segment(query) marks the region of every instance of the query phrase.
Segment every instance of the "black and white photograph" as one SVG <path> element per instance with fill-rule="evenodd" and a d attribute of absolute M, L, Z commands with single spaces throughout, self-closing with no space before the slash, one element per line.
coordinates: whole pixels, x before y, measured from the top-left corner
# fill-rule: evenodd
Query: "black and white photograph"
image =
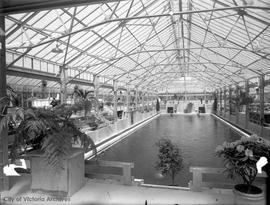
<path fill-rule="evenodd" d="M 270 0 L 0 0 L 0 205 L 270 205 Z"/>

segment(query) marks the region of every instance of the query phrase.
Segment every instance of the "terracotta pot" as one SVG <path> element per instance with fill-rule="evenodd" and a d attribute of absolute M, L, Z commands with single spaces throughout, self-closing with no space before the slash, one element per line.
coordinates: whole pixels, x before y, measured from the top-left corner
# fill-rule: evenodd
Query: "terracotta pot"
<path fill-rule="evenodd" d="M 240 204 L 243 205 L 243 204 L 248 205 L 250 204 L 255 205 L 264 205 L 265 203 L 265 199 L 263 190 L 261 188 L 251 185 L 249 192 L 250 193 L 247 193 L 248 187 L 248 185 L 244 184 L 239 184 L 235 185 L 233 190 L 235 199 L 235 204 L 240 205 Z"/>

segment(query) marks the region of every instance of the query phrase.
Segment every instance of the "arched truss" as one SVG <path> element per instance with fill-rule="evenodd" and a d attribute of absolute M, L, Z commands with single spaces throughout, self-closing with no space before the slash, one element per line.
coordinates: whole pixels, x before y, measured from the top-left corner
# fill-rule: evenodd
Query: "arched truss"
<path fill-rule="evenodd" d="M 2 10 L 2 13 L 6 14 L 6 33 L 7 65 L 8 73 L 12 73 L 12 69 L 20 67 L 28 72 L 29 69 L 38 70 L 57 75 L 60 66 L 65 66 L 69 68 L 70 80 L 75 80 L 93 81 L 93 75 L 102 76 L 103 83 L 111 84 L 114 79 L 124 85 L 137 86 L 143 89 L 158 90 L 170 87 L 182 86 L 181 82 L 185 81 L 188 90 L 201 90 L 207 88 L 211 89 L 233 84 L 258 75 L 262 75 L 270 71 L 270 3 L 265 0 L 165 0 L 132 0 L 100 2 L 80 0 L 78 5 L 73 5 L 71 0 L 57 0 L 54 4 L 39 0 L 39 10 L 32 9 L 28 12 L 22 4 Z M 34 84 L 28 79 L 10 77 L 7 79 L 16 84 Z M 51 51 L 57 47 L 61 52 L 56 53 Z M 58 86 L 58 83 L 51 82 L 51 86 Z M 37 86 L 41 82 L 37 80 L 33 83 Z"/>

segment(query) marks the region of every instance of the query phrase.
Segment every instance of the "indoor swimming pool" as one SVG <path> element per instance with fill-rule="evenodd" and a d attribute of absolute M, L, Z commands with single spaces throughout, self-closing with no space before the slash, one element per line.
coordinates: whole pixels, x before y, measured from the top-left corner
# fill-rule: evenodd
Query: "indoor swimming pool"
<path fill-rule="evenodd" d="M 177 176 L 175 180 L 177 185 L 187 187 L 190 180 L 192 180 L 192 175 L 189 171 L 189 166 L 218 167 L 223 167 L 221 159 L 216 157 L 214 153 L 216 146 L 223 143 L 225 141 L 234 141 L 240 138 L 241 135 L 211 115 L 175 115 L 171 116 L 167 115 L 161 115 L 143 127 L 110 148 L 100 155 L 100 159 L 105 160 L 129 162 L 134 162 L 135 166 L 131 173 L 135 178 L 144 179 L 144 183 L 151 184 L 170 185 L 171 181 L 170 177 L 164 177 L 154 168 L 157 160 L 158 147 L 155 144 L 160 138 L 165 137 L 169 138 L 181 148 L 184 162 L 184 168 Z"/>

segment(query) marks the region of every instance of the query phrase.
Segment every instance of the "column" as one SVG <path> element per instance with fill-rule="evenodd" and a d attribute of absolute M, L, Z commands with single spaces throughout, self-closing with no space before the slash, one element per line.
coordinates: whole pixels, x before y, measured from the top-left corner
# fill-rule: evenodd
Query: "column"
<path fill-rule="evenodd" d="M 261 75 L 259 79 L 259 87 L 260 103 L 260 121 L 262 122 L 260 122 L 263 128 L 264 118 L 264 75 Z"/>
<path fill-rule="evenodd" d="M 93 81 L 94 85 L 94 96 L 99 103 L 99 88 L 100 82 L 99 81 L 99 77 L 100 76 L 94 75 Z M 99 104 L 98 102 L 98 107 L 96 108 L 96 112 L 99 113 Z"/>
<path fill-rule="evenodd" d="M 0 15 L 0 98 L 5 97 L 6 95 L 6 55 L 5 36 L 5 17 L 2 15 Z M 8 138 L 7 129 L 2 129 L 0 135 L 0 192 L 6 190 L 8 190 L 9 186 L 8 179 L 4 174 L 3 169 L 4 166 L 8 164 Z M 3 105 L 2 107 L 0 103 L 0 110 L 2 113 Z M 2 116 L 0 116 L 0 121 L 2 120 Z M 4 111 L 5 115 L 6 111 Z"/>
<path fill-rule="evenodd" d="M 229 120 L 231 120 L 232 106 L 232 89 L 230 85 L 229 87 Z"/>
<path fill-rule="evenodd" d="M 222 115 L 222 88 L 220 88 L 219 91 L 219 102 L 220 106 L 219 107 L 220 115 Z"/>
<path fill-rule="evenodd" d="M 236 100 L 237 98 L 235 107 L 237 108 L 235 110 L 236 114 L 235 112 L 236 118 L 236 119 L 235 123 L 238 124 L 239 122 L 239 105 L 240 107 L 239 96 L 240 98 L 239 91 L 240 91 L 239 86 L 240 85 L 236 84 Z"/>
<path fill-rule="evenodd" d="M 220 103 L 219 90 L 215 90 L 215 94 L 217 101 L 217 105 L 216 114 L 220 113 L 218 112 L 220 108 Z"/>
<path fill-rule="evenodd" d="M 118 120 L 117 111 L 117 83 L 114 79 L 113 84 L 113 96 L 114 94 L 113 101 L 113 111 L 114 121 L 116 122 Z"/>
<path fill-rule="evenodd" d="M 94 96 L 97 100 L 98 99 L 99 93 L 99 87 L 100 83 L 99 80 L 99 76 L 95 75 L 94 76 L 93 82 L 94 84 Z"/>
<path fill-rule="evenodd" d="M 224 117 L 226 117 L 227 107 L 226 93 L 227 93 L 226 87 L 224 87 L 223 90 L 224 106 Z"/>
<path fill-rule="evenodd" d="M 250 107 L 250 103 L 248 103 L 246 104 L 245 117 L 245 128 L 248 129 L 249 127 L 249 117 L 250 113 L 249 115 Z M 245 92 L 247 99 L 249 96 L 249 82 L 247 79 L 245 82 Z"/>
<path fill-rule="evenodd" d="M 67 69 L 69 68 L 61 66 L 60 69 L 60 100 L 61 104 L 65 104 L 67 100 L 67 79 L 68 81 Z"/>
<path fill-rule="evenodd" d="M 141 93 L 142 99 L 142 112 L 144 112 L 144 92 L 142 90 L 142 95 Z"/>
<path fill-rule="evenodd" d="M 138 100 L 138 87 L 136 86 L 135 100 L 135 107 L 137 111 L 138 109 L 138 105 L 139 107 L 138 103 L 139 105 Z"/>
<path fill-rule="evenodd" d="M 147 99 L 147 109 L 149 109 L 149 90 L 146 94 L 146 99 L 147 97 L 146 101 Z"/>
<path fill-rule="evenodd" d="M 128 84 L 126 87 L 127 88 L 126 95 L 126 118 L 128 118 L 129 120 L 130 116 L 130 89 Z"/>
<path fill-rule="evenodd" d="M 206 89 L 204 89 L 204 100 L 205 104 L 204 102 L 205 106 L 206 108 L 206 99 L 207 101 L 206 93 Z"/>

